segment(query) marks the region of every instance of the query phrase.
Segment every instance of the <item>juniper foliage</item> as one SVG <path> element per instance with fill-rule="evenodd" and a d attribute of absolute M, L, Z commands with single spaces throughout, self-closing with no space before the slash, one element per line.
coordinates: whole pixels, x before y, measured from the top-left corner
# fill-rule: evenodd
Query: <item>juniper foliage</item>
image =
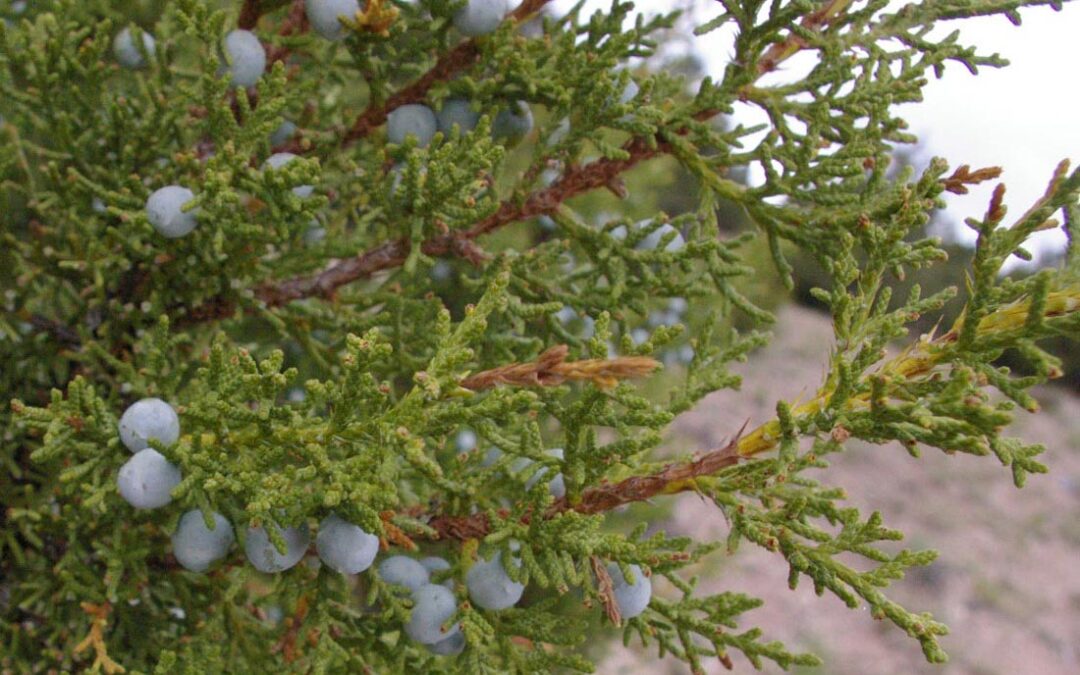
<path fill-rule="evenodd" d="M 896 106 L 918 100 L 929 75 L 1006 65 L 940 29 L 966 18 L 997 13 L 1019 24 L 1021 9 L 1058 0 L 922 0 L 898 8 L 884 0 L 722 0 L 701 32 L 735 28 L 734 55 L 724 72 L 697 83 L 648 66 L 677 14 L 630 22 L 632 4 L 615 0 L 606 12 L 545 14 L 546 0 L 526 0 L 490 35 L 465 40 L 451 26 L 460 0 L 368 0 L 334 43 L 308 30 L 302 1 L 150 2 L 0 2 L 7 19 L 0 27 L 0 284 L 0 386 L 12 402 L 0 441 L 0 671 L 92 670 L 103 672 L 591 672 L 582 644 L 596 617 L 699 672 L 705 659 L 791 666 L 818 662 L 763 637 L 746 613 L 761 604 L 736 588 L 711 596 L 697 591 L 693 566 L 720 547 L 761 546 L 788 561 L 792 587 L 803 580 L 906 631 L 936 663 L 945 626 L 888 598 L 889 584 L 936 554 L 888 547 L 902 534 L 852 508 L 820 469 L 851 440 L 995 456 L 1019 485 L 1044 470 L 1037 447 L 1001 434 L 1016 408 L 1037 410 L 1029 388 L 1057 374 L 1057 360 L 1038 341 L 1080 329 L 1080 256 L 1076 251 L 1080 173 L 1059 165 L 1043 198 L 1016 219 L 1007 218 L 1000 186 L 984 216 L 967 220 L 979 239 L 966 289 L 892 299 L 890 281 L 944 258 L 938 241 L 907 237 L 943 206 L 942 195 L 998 175 L 935 161 L 921 174 L 886 174 L 895 147 L 912 141 Z M 814 292 L 834 316 L 835 344 L 823 386 L 808 402 L 778 402 L 775 419 L 751 431 L 730 419 L 731 444 L 658 455 L 665 427 L 711 391 L 740 386 L 728 367 L 766 341 L 770 314 L 746 292 L 749 275 L 776 274 L 790 285 L 793 246 L 819 262 L 831 281 Z M 353 579 L 312 563 L 262 575 L 242 558 L 247 526 L 262 526 L 284 554 L 283 528 L 314 525 L 331 512 L 382 538 L 383 551 L 442 555 L 466 646 L 461 654 L 436 654 L 405 636 L 413 600 L 372 568 Z M 149 444 L 183 472 L 168 507 L 136 512 L 117 494 L 116 471 L 130 456 L 117 437 L 117 419 L 128 404 L 148 396 L 177 406 L 183 434 L 175 445 Z M 667 157 L 696 179 L 696 208 L 639 222 L 617 215 L 595 223 L 579 199 L 602 189 L 629 200 L 623 179 Z M 690 490 L 707 497 L 731 526 L 725 542 L 699 542 L 619 525 L 652 513 L 640 502 Z M 226 517 L 242 541 L 206 575 L 182 570 L 170 552 L 170 535 L 188 509 Z M 468 100 L 481 117 L 474 131 L 438 133 L 428 146 L 386 143 L 384 121 L 401 104 L 439 105 L 450 98 Z M 497 552 L 527 592 L 518 607 L 492 612 L 470 605 L 463 581 L 469 567 Z M 1058 212 L 1073 242 L 1063 267 L 1011 282 L 999 274 L 1032 233 L 1057 226 Z M 238 27 L 254 31 L 266 48 L 268 69 L 255 88 L 233 88 L 222 68 L 221 37 Z M 177 240 L 157 235 L 143 209 L 149 193 L 171 183 L 192 189 L 198 226 Z M 612 562 L 626 579 L 635 565 L 650 575 L 655 593 L 643 614 L 623 620 L 613 597 Z M 110 48 L 116 33 L 132 24 L 156 38 L 141 70 L 119 68 Z M 967 302 L 956 325 L 911 338 L 906 327 L 959 291 Z M 525 101 L 537 123 L 523 141 L 491 137 L 492 120 Z M 647 390 L 637 381 L 659 365 L 648 358 L 677 346 L 693 360 Z M 656 307 L 683 297 L 694 320 L 635 334 Z M 768 113 L 762 129 L 718 124 L 740 102 Z M 735 207 L 749 215 L 757 234 L 729 237 L 717 217 Z M 1030 361 L 1033 374 L 1017 378 L 996 362 L 1008 350 Z M 785 76 L 783 62 L 802 51 L 817 57 L 806 76 Z M 766 172 L 762 186 L 746 187 L 729 173 L 755 164 Z M 463 429 L 476 434 L 476 448 L 460 454 L 454 440 Z M 299 155 L 272 171 L 263 166 L 274 151 Z M 771 268 L 749 255 L 760 240 L 771 254 Z M 565 497 L 551 495 L 549 481 L 562 474 Z M 910 346 L 891 358 L 884 348 L 899 338 Z"/>

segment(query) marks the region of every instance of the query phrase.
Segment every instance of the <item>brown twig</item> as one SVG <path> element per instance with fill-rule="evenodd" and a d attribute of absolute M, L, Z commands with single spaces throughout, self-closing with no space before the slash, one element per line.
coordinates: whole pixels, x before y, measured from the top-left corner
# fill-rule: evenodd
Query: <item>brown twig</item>
<path fill-rule="evenodd" d="M 299 655 L 297 648 L 297 639 L 299 631 L 304 622 L 309 611 L 309 601 L 307 595 L 301 595 L 297 601 L 295 614 L 285 620 L 286 628 L 278 641 L 271 649 L 271 653 L 282 653 L 283 659 L 286 663 L 293 663 Z"/>
<path fill-rule="evenodd" d="M 806 39 L 798 34 L 791 32 L 786 39 L 771 45 L 758 60 L 756 69 L 758 75 L 763 75 L 776 69 L 780 63 L 808 46 Z M 849 5 L 852 0 L 826 0 L 818 10 L 806 15 L 801 22 L 801 27 L 807 31 L 817 31 L 823 29 Z"/>
<path fill-rule="evenodd" d="M 653 146 L 645 138 L 633 138 L 622 147 L 630 155 L 624 159 L 601 159 L 569 170 L 551 186 L 533 193 L 523 201 L 508 199 L 492 214 L 469 229 L 438 235 L 423 242 L 422 250 L 427 256 L 440 257 L 453 253 L 475 262 L 473 240 L 506 225 L 555 211 L 561 203 L 577 195 L 609 184 L 616 177 L 641 162 L 666 152 L 669 146 L 659 139 Z M 411 247 L 408 239 L 400 238 L 380 245 L 352 257 L 335 262 L 321 272 L 285 280 L 267 282 L 255 288 L 255 298 L 270 308 L 308 297 L 331 298 L 340 287 L 383 271 L 401 266 L 408 258 Z M 235 305 L 220 299 L 213 299 L 192 309 L 179 323 L 185 325 L 226 318 L 235 313 Z M 699 114 L 698 119 L 710 117 L 716 112 L 709 110 Z"/>
<path fill-rule="evenodd" d="M 597 590 L 607 616 L 615 626 L 621 625 L 621 614 L 614 596 L 614 584 L 604 564 L 598 556 L 592 555 L 590 559 L 591 566 L 597 581 Z"/>
<path fill-rule="evenodd" d="M 78 334 L 73 330 L 64 324 L 37 314 L 31 314 L 24 319 L 35 328 L 47 333 L 60 342 L 70 346 L 78 346 L 81 342 Z"/>
<path fill-rule="evenodd" d="M 610 359 L 592 359 L 566 362 L 569 346 L 559 345 L 546 350 L 535 362 L 515 363 L 480 372 L 461 381 L 460 385 L 468 390 L 479 391 L 501 385 L 532 387 L 557 386 L 569 381 L 590 381 L 602 388 L 611 388 L 620 380 L 644 376 L 659 367 L 660 363 L 651 358 L 635 356 Z"/>
<path fill-rule="evenodd" d="M 724 446 L 707 452 L 696 459 L 686 462 L 668 464 L 655 473 L 643 476 L 634 476 L 612 484 L 604 484 L 584 491 L 577 503 L 571 504 L 566 497 L 559 499 L 544 512 L 543 518 L 550 518 L 567 511 L 573 511 L 588 515 L 609 511 L 625 504 L 642 501 L 664 494 L 674 494 L 697 489 L 696 479 L 714 474 L 722 469 L 736 464 L 741 458 L 739 451 L 739 435 Z M 478 513 L 468 516 L 458 516 L 437 515 L 428 523 L 442 539 L 456 539 L 463 540 L 484 537 L 491 531 L 491 524 L 486 513 Z M 509 510 L 498 511 L 500 516 L 508 516 Z M 522 522 L 529 523 L 532 515 L 526 515 Z"/>
<path fill-rule="evenodd" d="M 246 30 L 250 30 L 255 27 L 263 13 L 263 3 L 259 0 L 245 0 L 240 11 L 237 24 L 239 28 Z"/>
<path fill-rule="evenodd" d="M 73 648 L 73 654 L 77 655 L 92 646 L 95 653 L 95 657 L 92 668 L 99 668 L 108 675 L 126 672 L 125 668 L 115 661 L 108 655 L 104 637 L 104 629 L 108 622 L 108 617 L 112 606 L 107 602 L 100 604 L 95 604 L 88 602 L 82 602 L 80 606 L 92 618 L 90 630 L 86 637 Z"/>
<path fill-rule="evenodd" d="M 998 178 L 1003 171 L 1001 167 L 995 166 L 982 168 L 971 171 L 969 164 L 965 164 L 958 167 L 951 176 L 941 180 L 945 190 L 957 194 L 967 194 L 969 191 L 967 186 Z"/>

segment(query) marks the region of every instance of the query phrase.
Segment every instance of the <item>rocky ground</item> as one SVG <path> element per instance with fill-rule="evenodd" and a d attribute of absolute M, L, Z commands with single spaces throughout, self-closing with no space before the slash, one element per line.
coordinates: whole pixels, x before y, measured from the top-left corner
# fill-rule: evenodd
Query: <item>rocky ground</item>
<path fill-rule="evenodd" d="M 887 525 L 907 533 L 906 547 L 938 549 L 938 561 L 895 584 L 889 594 L 911 610 L 928 611 L 953 630 L 941 643 L 952 659 L 946 666 L 931 666 L 923 660 L 919 644 L 888 623 L 873 621 L 865 608 L 850 611 L 834 596 L 817 597 L 808 583 L 791 592 L 787 587 L 787 567 L 781 558 L 744 545 L 734 557 L 717 552 L 702 564 L 703 591 L 742 591 L 766 600 L 764 607 L 746 616 L 771 638 L 783 640 L 794 651 L 812 651 L 825 659 L 826 666 L 808 672 L 848 675 L 884 675 L 926 673 L 945 675 L 1049 675 L 1080 672 L 1080 398 L 1052 387 L 1038 393 L 1044 411 L 1036 415 L 1022 414 L 1012 433 L 1048 446 L 1041 460 L 1051 468 L 1049 475 L 1033 477 L 1022 491 L 1012 486 L 1011 474 L 991 457 L 947 456 L 933 450 L 914 460 L 899 446 L 861 446 L 833 459 L 833 466 L 822 478 L 849 491 L 851 502 L 866 512 L 880 509 Z M 680 420 L 671 433 L 680 446 L 707 447 L 717 445 L 749 419 L 752 426 L 770 418 L 777 399 L 794 400 L 811 395 L 822 378 L 832 337 L 828 318 L 794 305 L 781 311 L 773 343 L 740 368 L 745 380 L 742 392 L 718 392 Z M 728 529 L 713 507 L 692 495 L 680 496 L 666 531 L 708 539 L 723 539 Z M 654 653 L 638 656 L 616 648 L 598 670 L 603 673 L 685 673 L 687 667 L 674 661 L 656 662 Z M 736 671 L 752 672 L 752 665 L 737 656 Z M 711 663 L 710 672 L 725 672 L 720 663 Z M 764 671 L 783 672 L 774 666 Z"/>

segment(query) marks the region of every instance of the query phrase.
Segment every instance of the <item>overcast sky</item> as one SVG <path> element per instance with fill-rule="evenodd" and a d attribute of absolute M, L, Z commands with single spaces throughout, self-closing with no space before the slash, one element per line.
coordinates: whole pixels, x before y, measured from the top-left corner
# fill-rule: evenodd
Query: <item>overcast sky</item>
<path fill-rule="evenodd" d="M 1044 6 L 1022 10 L 1023 26 L 1017 27 L 1001 16 L 943 23 L 945 32 L 960 29 L 962 43 L 979 46 L 981 53 L 998 53 L 1011 63 L 1004 69 L 983 69 L 974 77 L 960 64 L 950 64 L 941 80 L 932 79 L 924 91 L 925 101 L 903 107 L 901 114 L 920 138 L 925 157 L 942 156 L 953 166 L 967 163 L 974 167 L 1002 165 L 1011 215 L 1019 216 L 1043 191 L 1055 165 L 1064 158 L 1080 163 L 1080 60 L 1076 46 L 1080 33 L 1080 3 L 1066 3 L 1061 13 Z M 691 44 L 708 65 L 708 71 L 719 77 L 732 53 L 730 32 L 721 31 L 691 39 Z M 992 184 L 965 196 L 948 195 L 950 217 L 957 223 L 970 216 L 980 217 L 985 211 Z M 668 11 L 675 5 L 692 5 L 696 17 L 711 17 L 719 13 L 719 3 L 706 1 L 638 0 L 637 7 L 644 12 Z M 1060 231 L 1039 234 L 1039 249 L 1062 248 L 1065 240 Z M 608 9 L 611 0 L 586 0 L 588 8 Z M 573 5 L 573 0 L 557 0 L 555 6 L 563 11 Z M 970 230 L 964 227 L 961 236 L 969 238 Z M 758 118 L 746 117 L 745 122 L 757 122 Z M 797 69 L 797 62 L 787 67 Z"/>

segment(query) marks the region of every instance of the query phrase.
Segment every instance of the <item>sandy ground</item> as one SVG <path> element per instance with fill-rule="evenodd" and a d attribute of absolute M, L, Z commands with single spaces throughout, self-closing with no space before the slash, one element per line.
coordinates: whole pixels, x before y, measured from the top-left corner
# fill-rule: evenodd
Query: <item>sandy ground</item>
<path fill-rule="evenodd" d="M 787 590 L 787 566 L 781 558 L 744 544 L 734 557 L 718 552 L 702 563 L 703 592 L 740 591 L 762 598 L 766 605 L 744 617 L 764 630 L 766 639 L 781 639 L 792 651 L 812 651 L 825 659 L 826 666 L 808 672 L 844 675 L 889 675 L 928 673 L 947 675 L 1049 675 L 1080 672 L 1080 399 L 1053 387 L 1037 393 L 1044 409 L 1037 415 L 1023 415 L 1013 427 L 1013 434 L 1048 446 L 1041 460 L 1051 467 L 1049 475 L 1032 477 L 1022 491 L 1012 486 L 1011 473 L 991 457 L 946 456 L 930 449 L 916 460 L 898 446 L 860 446 L 833 458 L 833 468 L 820 475 L 826 482 L 847 488 L 851 502 L 865 512 L 882 510 L 886 525 L 907 533 L 906 548 L 939 550 L 939 560 L 896 583 L 888 594 L 913 611 L 928 611 L 953 630 L 941 643 L 952 659 L 943 667 L 926 664 L 918 644 L 890 624 L 871 620 L 867 609 L 849 610 L 834 596 L 817 597 L 805 579 L 796 591 Z M 777 399 L 793 400 L 810 395 L 821 380 L 833 334 L 827 317 L 793 305 L 780 312 L 774 343 L 739 368 L 744 376 L 743 392 L 717 392 L 677 422 L 671 433 L 680 446 L 708 447 L 719 443 L 748 419 L 752 426 L 770 418 Z M 664 530 L 705 539 L 723 539 L 728 529 L 716 510 L 693 495 L 683 495 Z M 618 648 L 598 667 L 601 673 L 686 673 L 686 666 L 674 660 L 656 661 L 655 653 L 636 655 Z M 748 661 L 736 655 L 736 672 L 753 671 Z M 710 663 L 710 672 L 725 672 L 719 663 Z M 763 672 L 783 672 L 770 664 Z"/>

